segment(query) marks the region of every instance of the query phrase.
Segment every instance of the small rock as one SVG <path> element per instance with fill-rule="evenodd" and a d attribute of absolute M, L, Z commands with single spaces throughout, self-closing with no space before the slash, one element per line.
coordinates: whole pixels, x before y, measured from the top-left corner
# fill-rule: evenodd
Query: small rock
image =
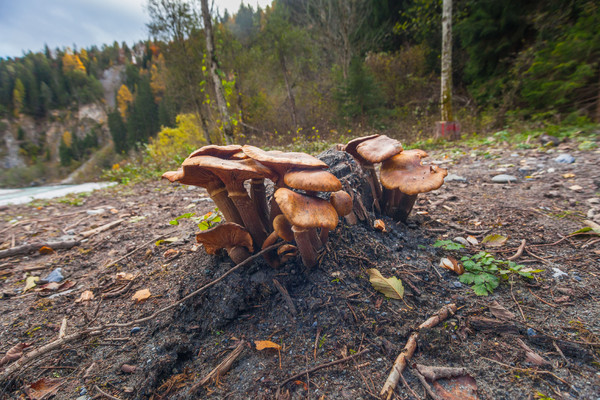
<path fill-rule="evenodd" d="M 62 268 L 57 268 L 49 274 L 44 280 L 48 282 L 60 282 L 65 278 L 62 274 Z"/>
<path fill-rule="evenodd" d="M 570 164 L 575 162 L 575 158 L 571 155 L 566 153 L 563 153 L 554 159 L 555 162 L 565 164 Z"/>
<path fill-rule="evenodd" d="M 130 332 L 131 334 L 135 334 L 139 332 L 140 332 L 141 328 L 139 327 L 135 327 L 131 329 Z"/>
<path fill-rule="evenodd" d="M 492 182 L 497 183 L 513 183 L 517 181 L 517 177 L 516 177 L 512 175 L 503 174 L 499 174 L 501 175 L 497 175 L 492 178 Z"/>
<path fill-rule="evenodd" d="M 586 199 L 586 202 L 593 205 L 596 204 L 600 204 L 600 198 L 588 198 L 590 199 Z"/>
<path fill-rule="evenodd" d="M 453 281 L 452 284 L 455 288 L 462 288 L 462 283 L 459 281 Z"/>
<path fill-rule="evenodd" d="M 569 275 L 558 268 L 554 267 L 553 268 L 554 274 L 553 272 L 553 276 L 552 274 L 553 278 L 558 279 L 562 277 L 563 276 L 567 276 Z"/>
<path fill-rule="evenodd" d="M 583 279 L 576 274 L 574 273 L 573 272 L 572 277 L 573 279 L 579 282 L 583 281 L 581 280 Z"/>
<path fill-rule="evenodd" d="M 101 208 L 100 209 L 88 210 L 86 212 L 87 215 L 99 215 L 105 213 L 105 209 Z"/>
<path fill-rule="evenodd" d="M 578 192 L 582 190 L 584 190 L 582 189 L 584 188 L 579 185 L 573 185 L 569 187 L 570 190 Z"/>
<path fill-rule="evenodd" d="M 537 169 L 537 168 L 530 166 L 524 166 L 519 168 L 518 167 L 518 172 L 523 175 L 530 175 L 538 170 Z"/>
<path fill-rule="evenodd" d="M 84 387 L 82 387 L 79 394 L 81 395 L 79 396 L 83 396 L 87 394 L 88 392 L 86 388 Z"/>
<path fill-rule="evenodd" d="M 456 181 L 457 182 L 467 182 L 467 179 L 464 177 L 454 174 L 450 173 L 445 177 L 444 182 L 452 182 Z"/>
<path fill-rule="evenodd" d="M 561 197 L 561 195 L 559 191 L 551 190 L 553 191 L 549 191 L 545 193 L 544 192 L 544 197 L 549 198 L 557 198 Z"/>
<path fill-rule="evenodd" d="M 530 328 L 528 328 L 527 331 L 527 335 L 529 336 L 533 336 L 537 335 L 537 333 L 534 329 Z"/>
<path fill-rule="evenodd" d="M 453 240 L 453 241 L 461 244 L 467 247 L 471 244 L 465 238 L 461 237 L 455 237 Z"/>
<path fill-rule="evenodd" d="M 127 364 L 123 364 L 121 368 L 121 370 L 125 373 L 133 373 L 136 371 L 137 367 L 132 365 Z"/>
<path fill-rule="evenodd" d="M 546 171 L 549 173 L 553 173 L 557 170 L 554 168 L 550 168 Z"/>

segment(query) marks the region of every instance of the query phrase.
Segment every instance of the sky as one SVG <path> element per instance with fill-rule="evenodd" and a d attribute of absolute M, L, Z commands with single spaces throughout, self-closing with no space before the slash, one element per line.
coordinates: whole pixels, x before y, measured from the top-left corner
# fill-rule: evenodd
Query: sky
<path fill-rule="evenodd" d="M 34 52 L 42 51 L 46 43 L 51 49 L 67 47 L 87 48 L 93 45 L 112 44 L 115 40 L 120 43 L 124 41 L 130 44 L 149 37 L 145 25 L 148 21 L 148 15 L 145 9 L 147 0 L 0 0 L 0 58 L 17 57 L 30 50 Z M 214 0 L 214 9 L 218 8 L 221 16 L 226 8 L 231 13 L 238 11 L 241 0 Z M 243 3 L 264 8 L 272 0 L 245 0 Z"/>

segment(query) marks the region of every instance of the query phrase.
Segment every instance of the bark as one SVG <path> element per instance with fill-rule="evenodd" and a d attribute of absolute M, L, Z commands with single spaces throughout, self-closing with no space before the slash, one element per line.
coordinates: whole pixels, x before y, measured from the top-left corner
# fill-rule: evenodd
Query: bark
<path fill-rule="evenodd" d="M 441 107 L 441 121 L 453 121 L 452 108 L 452 0 L 443 0 L 442 31 L 442 44 L 441 67 L 441 95 L 440 99 Z"/>
<path fill-rule="evenodd" d="M 208 5 L 208 0 L 200 0 L 201 4 L 201 8 L 205 31 L 206 40 L 207 56 L 210 74 L 213 82 L 217 105 L 221 118 L 222 127 L 225 134 L 225 140 L 226 144 L 233 144 L 233 129 L 230 118 L 224 93 L 224 91 L 218 71 L 218 63 L 214 43 L 213 29 L 212 24 L 211 17 Z"/>

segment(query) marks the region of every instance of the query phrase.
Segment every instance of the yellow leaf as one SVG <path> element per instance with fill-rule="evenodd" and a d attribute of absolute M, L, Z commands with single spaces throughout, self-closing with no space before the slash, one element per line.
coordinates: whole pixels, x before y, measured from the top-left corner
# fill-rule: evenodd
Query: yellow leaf
<path fill-rule="evenodd" d="M 132 300 L 135 300 L 136 302 L 140 302 L 145 300 L 149 298 L 151 295 L 150 291 L 148 289 L 144 289 L 138 291 L 133 295 Z"/>
<path fill-rule="evenodd" d="M 92 291 L 88 290 L 85 290 L 81 295 L 79 299 L 75 301 L 77 303 L 87 301 L 94 299 L 94 295 Z"/>
<path fill-rule="evenodd" d="M 36 276 L 30 276 L 26 278 L 26 284 L 24 289 L 23 292 L 24 293 L 36 286 L 36 282 L 39 281 L 40 278 Z"/>
<path fill-rule="evenodd" d="M 268 340 L 264 340 L 266 341 L 255 341 L 255 343 L 257 350 L 262 350 L 268 348 L 273 348 L 279 350 L 281 349 L 281 346 L 278 344 Z"/>
<path fill-rule="evenodd" d="M 386 297 L 396 299 L 402 299 L 404 294 L 404 289 L 401 280 L 395 277 L 386 278 L 385 279 L 377 269 L 368 269 L 367 272 L 370 277 L 370 281 L 373 287 L 378 291 L 384 294 Z"/>
<path fill-rule="evenodd" d="M 55 252 L 51 247 L 46 246 L 42 246 L 39 250 L 39 253 L 42 254 L 51 254 Z"/>
<path fill-rule="evenodd" d="M 482 244 L 484 244 L 489 247 L 500 247 L 504 245 L 508 239 L 509 238 L 499 234 L 489 234 L 491 235 L 487 235 L 482 241 Z"/>

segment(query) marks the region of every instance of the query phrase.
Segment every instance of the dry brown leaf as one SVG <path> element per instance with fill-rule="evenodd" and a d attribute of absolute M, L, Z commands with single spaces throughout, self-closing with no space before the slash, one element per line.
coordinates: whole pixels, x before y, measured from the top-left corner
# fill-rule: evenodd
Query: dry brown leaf
<path fill-rule="evenodd" d="M 462 275 L 465 271 L 463 265 L 459 264 L 457 260 L 451 257 L 445 257 L 440 260 L 440 267 L 450 270 L 458 274 L 458 275 Z"/>
<path fill-rule="evenodd" d="M 262 350 L 268 348 L 273 348 L 279 350 L 281 350 L 282 346 L 278 344 L 268 340 L 264 340 L 266 341 L 255 341 L 255 343 L 257 350 Z"/>
<path fill-rule="evenodd" d="M 18 344 L 9 349 L 5 355 L 5 356 L 0 359 L 0 366 L 10 363 L 17 360 L 22 356 L 23 352 L 24 349 L 30 346 L 30 344 L 24 343 L 18 343 Z"/>
<path fill-rule="evenodd" d="M 385 232 L 386 232 L 386 227 L 384 221 L 380 220 L 382 219 L 378 219 L 374 221 L 374 228 L 380 231 Z"/>
<path fill-rule="evenodd" d="M 139 290 L 132 296 L 132 300 L 135 300 L 136 302 L 140 302 L 145 300 L 149 298 L 151 295 L 149 289 L 141 289 L 143 290 Z"/>
<path fill-rule="evenodd" d="M 36 276 L 30 276 L 26 278 L 26 284 L 24 290 L 23 288 L 23 293 L 24 293 L 33 288 L 36 286 L 36 282 L 39 281 L 40 278 Z"/>
<path fill-rule="evenodd" d="M 494 301 L 490 303 L 488 307 L 491 313 L 498 319 L 511 321 L 515 319 L 515 315 L 500 304 L 496 301 Z"/>
<path fill-rule="evenodd" d="M 34 383 L 26 390 L 27 394 L 31 400 L 41 400 L 46 399 L 56 394 L 63 381 L 59 379 L 42 378 Z"/>
<path fill-rule="evenodd" d="M 566 179 L 573 178 L 575 177 L 575 174 L 571 173 L 566 173 L 561 176 Z"/>
<path fill-rule="evenodd" d="M 368 269 L 366 272 L 369 274 L 371 285 L 378 291 L 384 294 L 386 297 L 396 299 L 402 299 L 404 294 L 404 289 L 401 280 L 393 276 L 389 278 L 384 278 L 381 274 L 377 269 Z"/>
<path fill-rule="evenodd" d="M 123 364 L 121 368 L 122 371 L 126 373 L 133 373 L 136 371 L 137 367 L 132 365 L 127 364 Z"/>
<path fill-rule="evenodd" d="M 81 294 L 79 299 L 75 301 L 77 303 L 82 302 L 89 301 L 94 299 L 94 295 L 92 291 L 88 290 L 86 290 Z"/>
<path fill-rule="evenodd" d="M 71 280 L 66 280 L 61 283 L 55 282 L 50 282 L 46 284 L 42 285 L 35 289 L 35 291 L 41 292 L 42 296 L 45 293 L 55 291 L 61 291 L 66 290 L 74 286 L 75 282 Z"/>
<path fill-rule="evenodd" d="M 131 273 L 119 272 L 116 275 L 116 279 L 119 280 L 125 280 L 129 281 L 133 280 L 135 276 Z"/>
<path fill-rule="evenodd" d="M 176 257 L 180 254 L 180 251 L 176 249 L 169 249 L 163 253 L 163 257 L 166 259 L 172 259 Z"/>
<path fill-rule="evenodd" d="M 478 239 L 471 235 L 468 235 L 466 238 L 466 240 L 469 244 L 473 246 L 477 246 L 479 244 Z"/>
<path fill-rule="evenodd" d="M 42 254 L 51 254 L 56 252 L 51 248 L 47 246 L 43 246 L 39 249 L 39 253 Z"/>

